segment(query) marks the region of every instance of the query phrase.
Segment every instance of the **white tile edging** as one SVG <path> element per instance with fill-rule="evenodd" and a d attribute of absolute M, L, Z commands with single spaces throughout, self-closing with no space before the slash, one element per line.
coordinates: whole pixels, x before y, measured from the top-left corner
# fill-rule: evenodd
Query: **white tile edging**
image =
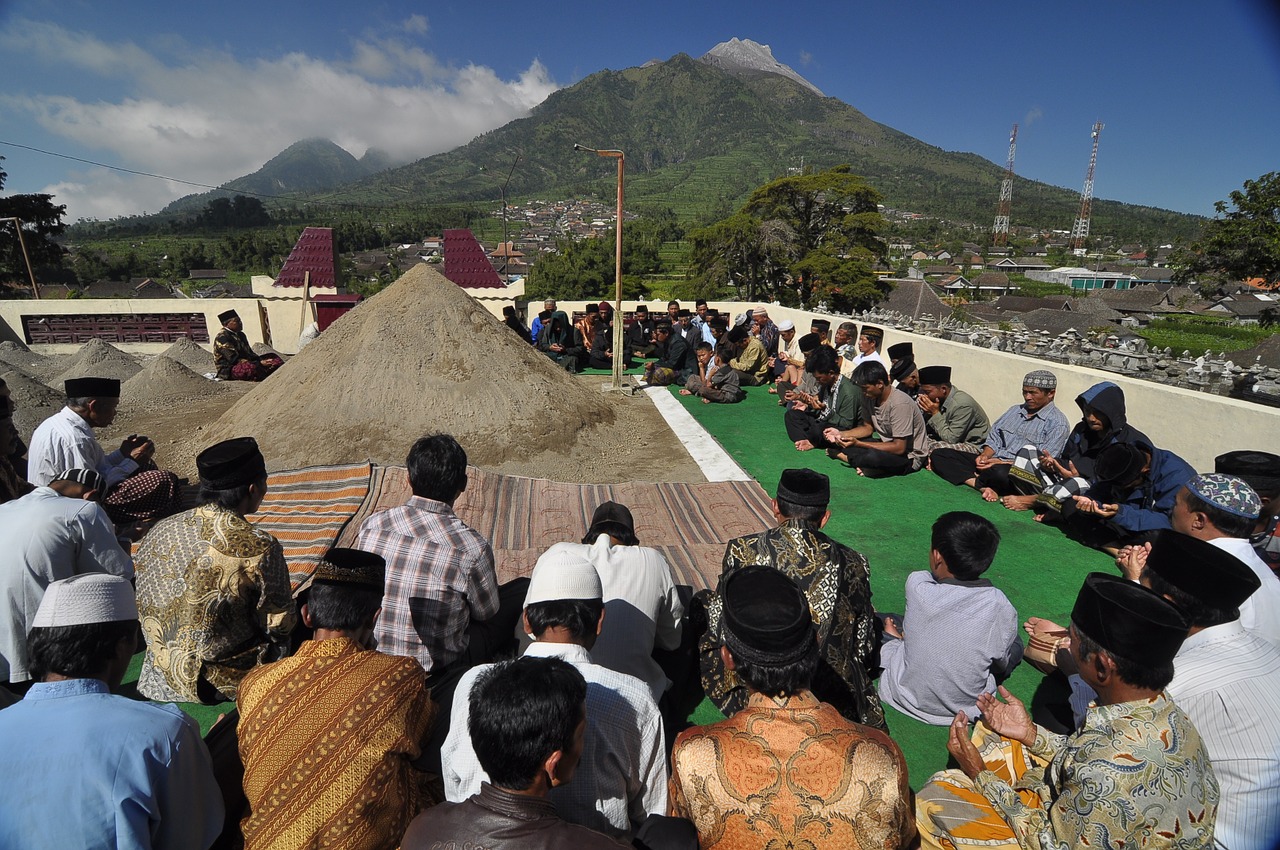
<path fill-rule="evenodd" d="M 644 391 L 668 424 L 672 431 L 682 443 L 709 482 L 752 480 L 711 435 L 698 422 L 672 394 L 668 387 L 648 387 Z"/>

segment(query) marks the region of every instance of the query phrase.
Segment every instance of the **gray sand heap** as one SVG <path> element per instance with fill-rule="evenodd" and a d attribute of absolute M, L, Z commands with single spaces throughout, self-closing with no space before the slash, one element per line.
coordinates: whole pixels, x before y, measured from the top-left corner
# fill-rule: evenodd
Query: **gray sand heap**
<path fill-rule="evenodd" d="M 67 380 L 82 377 L 92 377 L 113 378 L 124 381 L 134 376 L 142 369 L 137 359 L 121 351 L 108 343 L 95 338 L 83 344 L 79 351 L 65 364 L 62 372 L 50 383 L 58 388 Z"/>
<path fill-rule="evenodd" d="M 184 366 L 200 375 L 210 372 L 214 370 L 214 362 L 212 353 L 193 341 L 189 337 L 183 336 L 170 345 L 161 355 Z"/>
<path fill-rule="evenodd" d="M 63 358 L 50 357 L 33 352 L 22 343 L 13 341 L 0 342 L 0 369 L 14 367 L 31 377 L 41 381 L 51 381 L 62 369 Z"/>
<path fill-rule="evenodd" d="M 0 367 L 0 375 L 8 386 L 15 409 L 14 416 L 14 423 L 24 440 L 29 440 L 31 434 L 40 423 L 63 407 L 65 403 L 65 395 L 19 370 Z"/>
<path fill-rule="evenodd" d="M 140 371 L 122 384 L 122 404 L 137 408 L 156 406 L 169 406 L 199 400 L 224 391 L 224 385 L 209 380 L 181 363 L 162 354 L 154 358 Z"/>
<path fill-rule="evenodd" d="M 601 393 L 573 377 L 516 336 L 505 325 L 432 266 L 417 265 L 393 285 L 342 317 L 272 376 L 239 400 L 208 431 L 207 442 L 248 434 L 257 438 L 272 469 L 367 460 L 401 465 L 413 441 L 427 433 L 444 432 L 457 436 L 473 464 L 491 466 L 549 451 L 569 455 L 580 434 L 614 420 L 614 410 Z"/>

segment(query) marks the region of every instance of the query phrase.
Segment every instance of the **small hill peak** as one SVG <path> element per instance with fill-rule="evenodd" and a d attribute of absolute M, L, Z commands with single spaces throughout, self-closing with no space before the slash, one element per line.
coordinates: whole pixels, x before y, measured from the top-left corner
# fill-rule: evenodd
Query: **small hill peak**
<path fill-rule="evenodd" d="M 774 57 L 769 46 L 747 39 L 734 38 L 717 45 L 701 57 L 700 61 L 730 72 L 760 72 L 771 73 L 786 77 L 802 85 L 820 96 L 825 96 L 818 88 L 790 67 L 777 61 Z"/>

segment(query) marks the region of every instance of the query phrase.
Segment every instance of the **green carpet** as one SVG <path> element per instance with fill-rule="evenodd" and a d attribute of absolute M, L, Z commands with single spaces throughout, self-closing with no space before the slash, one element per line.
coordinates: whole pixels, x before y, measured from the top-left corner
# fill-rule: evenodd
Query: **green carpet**
<path fill-rule="evenodd" d="M 1010 598 L 1022 621 L 1035 614 L 1065 624 L 1084 576 L 1091 571 L 1115 571 L 1111 559 L 1099 552 L 1079 546 L 1054 529 L 1034 522 L 1031 512 L 1015 513 L 983 500 L 974 490 L 953 486 L 927 471 L 897 478 L 869 480 L 819 450 L 799 454 L 785 433 L 777 398 L 763 387 L 747 389 L 747 399 L 736 405 L 702 404 L 700 398 L 675 395 L 747 473 L 773 494 L 782 469 L 807 466 L 830 476 L 832 484 L 831 518 L 824 531 L 869 558 L 874 603 L 877 611 L 901 613 L 905 605 L 904 586 L 909 572 L 928 569 L 931 525 L 939 514 L 964 509 L 990 519 L 999 529 L 1002 540 L 997 558 L 986 576 Z M 947 728 L 925 725 L 885 706 L 891 733 L 906 755 L 912 787 L 918 790 L 932 773 L 947 766 Z M 1005 686 L 1028 704 L 1043 675 L 1027 664 L 1020 664 Z M 712 704 L 704 702 L 691 718 L 697 723 L 714 722 L 722 717 Z M 987 411 L 994 416 L 1004 411 Z"/>
<path fill-rule="evenodd" d="M 206 734 L 221 715 L 232 711 L 235 707 L 235 702 L 228 702 L 208 706 L 196 703 L 177 703 L 178 707 L 200 724 L 202 734 Z M 140 674 L 144 653 L 141 652 L 135 655 L 127 671 L 122 685 L 117 692 L 121 695 L 135 699 L 143 700 L 147 699 L 139 693 L 136 686 Z"/>

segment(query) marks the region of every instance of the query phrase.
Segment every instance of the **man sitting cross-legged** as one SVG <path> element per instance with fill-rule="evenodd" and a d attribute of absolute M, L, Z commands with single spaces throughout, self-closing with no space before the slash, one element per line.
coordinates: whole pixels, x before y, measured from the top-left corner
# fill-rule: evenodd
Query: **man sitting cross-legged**
<path fill-rule="evenodd" d="M 871 421 L 844 431 L 831 427 L 824 432 L 825 439 L 838 446 L 831 454 L 855 467 L 859 475 L 878 478 L 912 473 L 923 467 L 934 444 L 928 435 L 920 409 L 911 398 L 891 385 L 886 369 L 876 360 L 866 360 L 855 369 L 851 382 L 861 388 L 865 396 L 874 406 Z M 879 436 L 879 440 L 867 440 L 873 431 Z"/>
<path fill-rule="evenodd" d="M 704 404 L 715 402 L 720 403 L 735 403 L 745 399 L 745 392 L 741 389 L 737 372 L 728 364 L 734 353 L 727 345 L 717 345 L 713 348 L 710 343 L 702 342 L 697 349 L 698 371 L 689 377 L 679 395 L 700 395 Z"/>
<path fill-rule="evenodd" d="M 884 732 L 848 720 L 809 689 L 820 655 L 808 598 L 786 574 L 767 566 L 748 566 L 729 575 L 721 587 L 723 626 L 718 651 L 726 669 L 734 671 L 750 692 L 745 707 L 724 722 L 684 731 L 673 746 L 670 814 L 694 820 L 703 850 L 755 847 L 803 847 L 817 850 L 871 847 L 905 847 L 913 832 L 906 764 L 899 748 Z"/>
<path fill-rule="evenodd" d="M 928 366 L 918 370 L 919 382 L 918 404 L 926 421 L 927 433 L 935 442 L 935 450 L 944 447 L 975 454 L 981 450 L 990 429 L 990 422 L 986 413 L 973 397 L 951 383 L 951 366 Z"/>
<path fill-rule="evenodd" d="M 980 452 L 976 454 L 945 447 L 936 448 L 930 453 L 929 466 L 933 472 L 953 484 L 969 486 L 979 490 L 985 500 L 995 502 L 1002 497 L 1026 492 L 1018 489 L 1019 479 L 1010 476 L 1016 454 L 1027 446 L 1034 447 L 1037 456 L 1043 453 L 1050 457 L 1059 456 L 1071 427 L 1065 415 L 1054 403 L 1057 384 L 1056 374 L 1045 370 L 1034 370 L 1024 377 L 1022 387 L 1023 403 L 1012 407 L 999 417 L 990 430 Z M 1031 485 L 1032 495 L 1040 490 L 1038 486 Z"/>
<path fill-rule="evenodd" d="M 671 324 L 664 319 L 657 323 L 655 331 L 655 360 L 645 365 L 642 377 L 644 382 L 656 386 L 665 386 L 675 383 L 683 383 L 690 373 L 686 371 L 689 348 L 688 344 L 682 335 L 674 332 Z"/>
<path fill-rule="evenodd" d="M 246 847 L 341 847 L 353 850 L 394 850 L 414 816 L 431 803 L 426 774 L 414 769 L 437 713 L 426 688 L 425 674 L 415 659 L 384 654 L 373 649 L 373 633 L 384 593 L 385 562 L 379 555 L 334 547 L 316 567 L 311 583 L 301 596 L 301 621 L 315 633 L 292 657 L 258 668 L 245 677 L 237 693 L 239 750 L 244 764 L 243 787 L 250 810 L 242 825 Z"/>
<path fill-rule="evenodd" d="M 1034 724 L 1023 704 L 1001 687 L 1006 703 L 987 693 L 977 697 L 983 719 L 970 738 L 966 714 L 957 713 L 947 746 L 960 768 L 936 773 L 918 794 L 916 814 L 922 847 L 1046 848 L 1109 847 L 1211 848 L 1219 791 L 1206 747 L 1189 719 L 1164 692 L 1174 673 L 1173 659 L 1187 633 L 1188 621 L 1174 606 L 1150 590 L 1115 576 L 1094 573 L 1087 577 L 1072 611 L 1070 652 L 1083 677 L 1098 695 L 1079 732 L 1058 736 Z"/>
<path fill-rule="evenodd" d="M 757 386 L 767 383 L 769 379 L 769 355 L 760 340 L 755 336 L 749 334 L 746 326 L 738 325 L 727 333 L 727 341 L 735 347 L 735 355 L 729 364 L 738 372 L 740 384 L 744 386 Z"/>
<path fill-rule="evenodd" d="M 841 447 L 840 443 L 831 440 L 824 434 L 830 429 L 845 431 L 854 429 L 864 424 L 868 419 L 861 389 L 840 374 L 837 354 L 829 346 L 820 346 L 808 355 L 805 368 L 817 384 L 817 393 L 810 394 L 798 389 L 785 393 L 784 399 L 794 403 L 783 417 L 788 436 L 799 452 L 819 448 L 834 451 Z"/>

